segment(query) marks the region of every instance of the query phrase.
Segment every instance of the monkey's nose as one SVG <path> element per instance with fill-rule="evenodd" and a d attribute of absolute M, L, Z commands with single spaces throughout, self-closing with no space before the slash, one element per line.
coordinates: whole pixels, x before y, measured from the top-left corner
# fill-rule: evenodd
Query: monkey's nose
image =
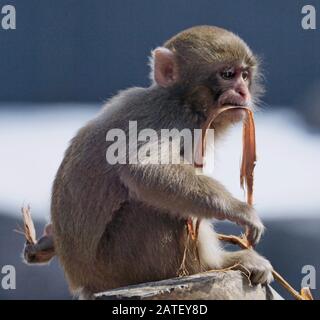
<path fill-rule="evenodd" d="M 240 86 L 235 89 L 236 94 L 238 94 L 243 100 L 247 101 L 248 97 L 248 90 L 244 87 Z"/>
<path fill-rule="evenodd" d="M 238 81 L 234 87 L 234 90 L 236 94 L 240 96 L 243 100 L 248 101 L 250 97 L 249 89 L 248 88 L 246 83 L 243 82 L 245 81 L 240 81 L 239 83 Z"/>

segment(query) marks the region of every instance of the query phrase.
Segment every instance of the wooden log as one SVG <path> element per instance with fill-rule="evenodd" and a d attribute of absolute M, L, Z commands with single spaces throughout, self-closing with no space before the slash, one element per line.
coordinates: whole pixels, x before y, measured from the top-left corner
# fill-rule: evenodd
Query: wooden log
<path fill-rule="evenodd" d="M 111 300 L 117 299 L 122 300 L 132 299 L 139 300 L 191 300 L 195 299 L 208 300 L 283 300 L 283 298 L 273 289 L 268 285 L 266 286 L 257 285 L 252 287 L 247 278 L 239 271 L 231 271 L 223 272 L 212 271 L 184 277 L 170 279 L 154 282 L 145 283 L 111 290 L 96 294 L 94 299 Z"/>

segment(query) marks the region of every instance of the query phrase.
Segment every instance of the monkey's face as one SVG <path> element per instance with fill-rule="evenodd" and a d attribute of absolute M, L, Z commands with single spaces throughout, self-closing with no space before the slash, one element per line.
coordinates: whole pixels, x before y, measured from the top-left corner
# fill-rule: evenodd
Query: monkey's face
<path fill-rule="evenodd" d="M 237 107 L 245 107 L 253 109 L 252 95 L 250 90 L 253 79 L 253 72 L 252 68 L 243 63 L 233 63 L 233 64 L 222 66 L 224 67 L 218 69 L 214 76 L 215 80 L 211 90 L 214 92 L 213 101 L 213 108 L 219 108 L 228 106 Z M 234 109 L 221 114 L 215 121 L 213 125 L 224 127 L 242 120 L 246 115 L 246 111 L 239 109 Z"/>
<path fill-rule="evenodd" d="M 250 68 L 243 65 L 236 65 L 226 67 L 219 71 L 217 75 L 218 81 L 221 93 L 217 100 L 217 106 L 243 106 L 250 107 L 251 103 L 251 96 L 249 88 L 249 84 L 251 75 Z"/>
<path fill-rule="evenodd" d="M 254 70 L 244 63 L 238 62 L 234 62 L 234 63 L 222 64 L 209 73 L 208 71 L 205 78 L 197 78 L 196 74 L 192 78 L 195 80 L 187 85 L 189 86 L 186 102 L 191 108 L 196 115 L 203 115 L 202 119 L 206 119 L 206 117 L 213 108 L 220 108 L 228 106 L 237 107 L 245 107 L 253 109 L 253 104 L 251 90 L 251 83 L 253 79 Z M 246 111 L 239 109 L 234 109 L 223 113 L 216 119 L 212 125 L 218 129 L 222 129 L 229 126 L 231 124 L 241 121 L 246 115 Z M 204 75 L 203 70 L 200 74 Z"/>
<path fill-rule="evenodd" d="M 230 106 L 245 106 L 252 109 L 261 91 L 259 83 L 258 63 L 257 59 L 242 39 L 230 32 L 221 28 L 206 26 L 201 26 L 188 29 L 175 36 L 166 42 L 164 47 L 160 47 L 153 51 L 153 80 L 159 86 L 173 91 L 178 99 L 183 100 L 183 106 L 190 110 L 196 124 L 201 126 L 212 109 Z M 212 125 L 217 130 L 224 129 L 230 125 L 243 119 L 245 112 L 238 109 L 226 111 L 216 118 Z"/>

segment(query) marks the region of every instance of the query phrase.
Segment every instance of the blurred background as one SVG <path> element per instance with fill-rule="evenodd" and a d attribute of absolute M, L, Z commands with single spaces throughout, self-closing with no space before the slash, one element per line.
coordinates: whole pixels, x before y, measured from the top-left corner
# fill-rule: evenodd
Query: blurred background
<path fill-rule="evenodd" d="M 320 27 L 316 30 L 303 30 L 301 26 L 301 8 L 307 4 L 314 5 L 320 14 L 320 2 L 315 0 L 302 1 L 284 0 L 280 1 L 234 0 L 141 0 L 137 1 L 121 0 L 96 0 L 92 1 L 68 0 L 44 1 L 29 0 L 25 1 L 0 1 L 0 6 L 11 4 L 15 6 L 17 15 L 16 30 L 0 30 L 0 267 L 10 264 L 15 266 L 17 279 L 16 290 L 0 290 L 0 299 L 70 299 L 65 280 L 57 261 L 46 267 L 29 267 L 23 264 L 20 257 L 24 241 L 23 237 L 12 231 L 21 225 L 20 206 L 30 204 L 39 234 L 49 217 L 50 191 L 53 179 L 68 143 L 78 129 L 98 111 L 104 101 L 121 89 L 131 86 L 148 86 L 148 56 L 151 50 L 176 33 L 188 27 L 204 24 L 215 25 L 229 29 L 240 35 L 262 59 L 265 78 L 266 93 L 261 110 L 256 117 L 258 158 L 255 187 L 255 204 L 267 227 L 267 231 L 258 249 L 295 288 L 299 289 L 302 277 L 301 270 L 304 265 L 314 265 L 320 278 L 320 196 L 319 192 L 320 170 Z M 241 128 L 233 129 L 217 149 L 216 162 L 217 176 L 237 197 L 244 198 L 238 180 L 241 145 Z M 224 232 L 234 231 L 228 223 L 217 227 Z M 320 299 L 320 281 L 317 279 L 317 289 L 312 292 Z M 285 297 L 290 296 L 275 284 L 275 288 Z"/>

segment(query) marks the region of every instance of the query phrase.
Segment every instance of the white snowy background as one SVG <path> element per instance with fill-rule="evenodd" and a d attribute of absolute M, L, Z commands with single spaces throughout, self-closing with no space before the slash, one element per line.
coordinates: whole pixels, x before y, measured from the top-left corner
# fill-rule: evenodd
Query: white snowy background
<path fill-rule="evenodd" d="M 27 204 L 31 204 L 34 217 L 49 220 L 50 191 L 54 177 L 69 141 L 80 127 L 96 114 L 99 109 L 98 105 L 64 105 L 39 105 L 33 108 L 20 108 L 16 105 L 10 105 L 0 109 L 0 208 L 2 212 L 10 212 L 16 215 L 20 215 L 20 207 Z M 320 135 L 310 134 L 297 116 L 286 108 L 279 111 L 264 111 L 257 114 L 256 119 L 258 161 L 255 173 L 255 205 L 260 215 L 265 218 L 278 218 L 300 216 L 302 212 L 304 217 L 320 216 L 320 192 L 319 188 L 320 174 Z M 241 126 L 239 125 L 230 131 L 228 135 L 216 147 L 215 160 L 215 175 L 235 196 L 244 199 L 244 195 L 239 186 L 239 173 L 241 150 Z"/>

